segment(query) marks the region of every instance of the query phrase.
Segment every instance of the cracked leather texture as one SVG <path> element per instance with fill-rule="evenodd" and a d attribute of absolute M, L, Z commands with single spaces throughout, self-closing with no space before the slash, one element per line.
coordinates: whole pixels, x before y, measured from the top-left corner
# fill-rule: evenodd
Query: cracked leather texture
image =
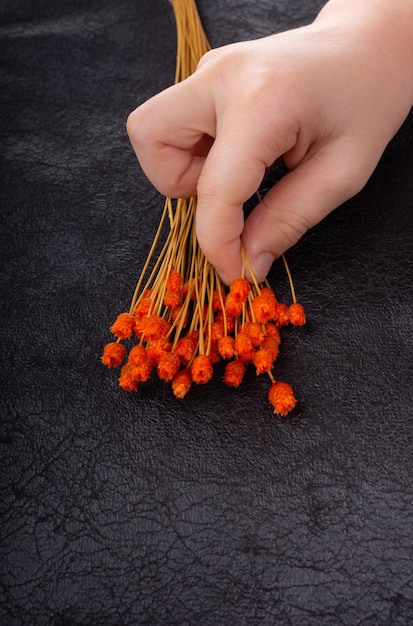
<path fill-rule="evenodd" d="M 413 118 L 409 117 L 386 151 L 366 188 L 307 234 L 287 255 L 300 301 L 306 305 L 309 325 L 286 333 L 275 373 L 293 384 L 300 403 L 289 420 L 274 418 L 266 399 L 268 381 L 250 374 L 240 390 L 225 389 L 218 373 L 207 387 L 194 389 L 184 401 L 173 400 L 169 387 L 152 380 L 135 395 L 119 390 L 115 374 L 100 366 L 99 356 L 114 317 L 128 305 L 140 269 L 148 251 L 163 203 L 141 172 L 126 138 L 124 123 L 129 110 L 173 81 L 175 58 L 175 25 L 167 0 L 4 1 L 1 7 L 1 182 L 1 496 L 0 623 L 6 625 L 218 625 L 403 626 L 413 623 L 413 378 L 412 374 L 413 300 L 412 230 L 413 224 Z M 199 0 L 199 8 L 213 46 L 264 35 L 312 21 L 322 1 L 286 0 Z M 269 279 L 281 298 L 289 295 L 283 266 L 275 264 Z"/>

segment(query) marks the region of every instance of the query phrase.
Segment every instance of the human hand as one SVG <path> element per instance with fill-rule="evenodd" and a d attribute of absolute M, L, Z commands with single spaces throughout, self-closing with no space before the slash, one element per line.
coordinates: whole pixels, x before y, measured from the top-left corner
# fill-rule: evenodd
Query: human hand
<path fill-rule="evenodd" d="M 413 102 L 413 82 L 411 78 L 413 63 L 413 4 L 405 0 L 368 0 L 364 2 L 331 0 L 311 25 L 261 39 L 229 45 L 207 53 L 191 77 L 157 95 L 139 107 L 129 116 L 127 127 L 131 142 L 144 171 L 160 193 L 174 197 L 197 196 L 197 236 L 204 253 L 227 283 L 241 273 L 241 239 L 258 280 L 264 279 L 274 260 L 331 211 L 362 188 L 372 173 L 385 147 L 405 119 Z M 258 188 L 267 169 L 282 158 L 289 171 L 253 210 L 244 224 L 243 204 Z"/>

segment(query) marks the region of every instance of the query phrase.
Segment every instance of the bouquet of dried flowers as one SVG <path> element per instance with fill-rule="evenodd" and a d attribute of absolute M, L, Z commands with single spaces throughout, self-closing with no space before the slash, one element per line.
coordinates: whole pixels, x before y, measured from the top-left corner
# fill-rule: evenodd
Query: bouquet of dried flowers
<path fill-rule="evenodd" d="M 196 197 L 176 199 L 166 198 L 163 213 L 150 252 L 142 270 L 128 311 L 120 313 L 110 329 L 116 339 L 104 346 L 102 363 L 110 368 L 121 366 L 119 384 L 125 391 L 135 391 L 156 371 L 160 379 L 171 384 L 172 391 L 176 398 L 183 399 L 193 384 L 204 385 L 212 378 L 214 363 L 225 360 L 224 383 L 231 387 L 239 387 L 248 366 L 254 367 L 257 375 L 268 374 L 271 383 L 268 398 L 276 414 L 285 416 L 295 407 L 296 400 L 292 387 L 287 383 L 275 380 L 272 371 L 281 343 L 280 328 L 287 325 L 303 325 L 306 320 L 303 306 L 297 302 L 290 272 L 284 256 L 284 262 L 291 288 L 292 304 L 288 305 L 278 301 L 268 282 L 258 284 L 245 253 L 241 275 L 226 288 L 198 245 L 195 230 Z M 194 0 L 171 0 L 175 15 L 177 28 L 177 57 L 175 83 L 182 80 L 195 71 L 198 61 L 210 47 L 204 32 Z M 164 229 L 168 229 L 165 241 L 159 252 L 155 256 Z M 246 265 L 252 281 L 245 279 Z"/>

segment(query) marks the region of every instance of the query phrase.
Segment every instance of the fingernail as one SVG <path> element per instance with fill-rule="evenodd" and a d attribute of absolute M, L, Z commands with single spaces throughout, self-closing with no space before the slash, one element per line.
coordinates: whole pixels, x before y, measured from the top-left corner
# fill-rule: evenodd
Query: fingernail
<path fill-rule="evenodd" d="M 274 255 L 268 252 L 265 252 L 259 255 L 253 264 L 253 269 L 257 279 L 260 282 L 264 280 L 267 275 L 269 270 L 275 259 Z"/>

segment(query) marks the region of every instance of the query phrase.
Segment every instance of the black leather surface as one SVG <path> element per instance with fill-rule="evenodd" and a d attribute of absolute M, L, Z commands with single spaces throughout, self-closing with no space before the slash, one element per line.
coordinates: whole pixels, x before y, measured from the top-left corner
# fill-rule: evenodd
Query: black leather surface
<path fill-rule="evenodd" d="M 1 5 L 1 454 L 2 498 L 0 624 L 109 625 L 143 624 L 404 626 L 413 623 L 413 378 L 412 374 L 413 298 L 412 230 L 413 226 L 413 120 L 411 116 L 388 148 L 366 189 L 303 238 L 288 255 L 300 301 L 307 307 L 308 326 L 286 333 L 276 374 L 293 384 L 300 403 L 287 421 L 274 417 L 266 399 L 268 381 L 250 374 L 240 390 L 225 389 L 218 374 L 208 386 L 192 390 L 184 401 L 173 400 L 169 387 L 153 380 L 136 395 L 120 391 L 115 376 L 98 362 L 113 317 L 127 306 L 158 222 L 163 201 L 140 172 L 123 128 L 127 114 L 137 104 L 172 82 L 175 62 L 175 27 L 171 8 L 167 0 L 4 1 Z M 322 4 L 321 0 L 198 1 L 212 45 L 261 36 L 310 21 Z M 281 265 L 274 265 L 270 281 L 278 293 L 287 297 L 287 282 Z"/>

